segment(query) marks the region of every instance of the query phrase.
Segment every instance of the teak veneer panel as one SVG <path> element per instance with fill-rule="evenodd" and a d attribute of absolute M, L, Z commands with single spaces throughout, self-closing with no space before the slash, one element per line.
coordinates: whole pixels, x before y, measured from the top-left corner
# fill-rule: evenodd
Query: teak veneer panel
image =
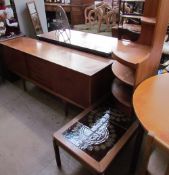
<path fill-rule="evenodd" d="M 86 53 L 59 46 L 58 46 L 41 41 L 25 37 L 21 37 L 19 38 L 3 42 L 3 46 L 7 46 L 9 47 L 17 50 L 23 52 L 50 62 L 67 68 L 84 74 L 90 76 L 92 76 L 112 63 L 114 61 L 107 59 L 103 59 L 105 58 Z"/>
<path fill-rule="evenodd" d="M 38 58 L 30 55 L 26 55 L 26 58 L 27 68 L 29 72 L 29 75 L 30 79 L 35 80 L 33 81 L 37 82 L 50 89 L 53 90 L 53 85 L 52 87 L 53 79 L 56 76 L 53 70 L 54 70 L 54 65 L 51 63 L 47 61 L 41 59 L 41 60 Z"/>
<path fill-rule="evenodd" d="M 79 46 L 83 48 L 89 48 L 89 49 L 108 54 L 108 53 L 112 54 L 112 58 L 115 59 L 119 60 L 119 62 L 123 61 L 123 62 L 132 66 L 133 67 L 135 67 L 140 63 L 147 58 L 150 52 L 151 47 L 139 44 L 124 40 L 119 40 L 116 38 L 109 37 L 105 36 L 99 36 L 95 34 L 93 34 L 71 30 L 70 33 L 70 37 L 71 35 L 70 41 L 64 41 L 62 37 L 58 38 L 57 37 L 55 31 L 50 32 L 39 35 L 40 37 L 48 39 L 52 41 L 58 41 L 58 45 L 60 41 L 60 44 L 65 43 L 66 47 L 66 44 L 69 45 Z"/>
<path fill-rule="evenodd" d="M 129 67 L 122 64 L 117 61 L 114 61 L 113 65 L 112 63 L 112 70 L 115 76 L 122 81 L 131 86 L 134 86 L 135 76 L 135 71 Z"/>
<path fill-rule="evenodd" d="M 134 94 L 133 99 L 133 103 L 136 115 L 138 116 L 138 118 L 145 129 L 150 133 L 152 133 L 163 142 L 167 145 L 169 145 L 169 126 L 168 128 L 169 120 L 169 108 L 168 103 L 169 95 L 168 91 L 169 87 L 169 74 L 163 74 L 161 75 L 155 76 L 148 79 L 139 85 Z"/>
<path fill-rule="evenodd" d="M 113 59 L 115 59 L 120 62 L 116 68 L 116 65 L 112 65 L 114 66 L 114 72 L 116 76 L 127 84 L 128 84 L 134 87 L 135 85 L 135 75 L 134 75 L 139 64 L 141 63 L 148 58 L 150 51 L 151 47 L 135 43 L 128 41 L 123 41 L 125 40 L 120 41 L 115 38 L 106 37 L 104 36 L 100 36 L 93 34 L 70 30 L 70 36 L 71 36 L 70 40 L 64 41 L 62 37 L 56 36 L 56 32 L 55 31 L 39 35 L 40 38 L 47 39 L 49 43 L 50 42 L 57 44 L 64 44 L 64 46 L 67 46 L 72 45 L 81 47 L 82 49 L 87 47 L 88 48 L 92 50 L 94 49 L 101 52 L 112 53 L 113 57 Z M 120 88 L 118 91 L 118 87 L 119 83 L 116 83 L 113 87 L 114 92 L 113 92 L 117 99 L 121 102 L 125 105 L 129 107 L 131 107 L 131 92 L 130 94 L 130 98 L 128 98 L 128 94 L 126 97 L 125 94 L 126 88 Z M 123 76 L 123 73 L 128 74 L 128 70 L 130 75 L 127 77 Z M 91 94 L 96 93 L 94 90 Z M 123 66 L 119 67 L 120 63 Z M 98 86 L 97 86 L 98 89 L 102 87 Z M 118 99 L 118 95 L 120 96 L 119 99 Z M 122 64 L 125 64 L 124 67 Z M 129 66 L 129 68 L 127 67 L 125 66 Z M 54 42 L 57 41 L 56 43 Z M 105 43 L 104 45 L 102 44 Z"/>
<path fill-rule="evenodd" d="M 155 17 L 156 19 L 157 15 L 158 8 L 159 2 L 162 0 L 145 0 L 144 9 L 144 11 L 143 16 L 148 17 Z"/>
<path fill-rule="evenodd" d="M 116 49 L 113 51 L 112 58 L 115 59 L 123 64 L 124 64 L 136 69 L 138 65 L 139 64 L 148 58 L 150 53 L 151 47 L 144 45 L 138 44 L 130 41 L 122 40 L 121 41 L 119 40 L 117 44 Z"/>
<path fill-rule="evenodd" d="M 25 56 L 26 56 L 23 52 L 19 52 L 16 54 L 17 53 L 12 51 L 14 50 L 8 47 L 5 47 L 3 50 L 3 54 L 6 55 L 8 55 L 5 60 L 5 63 L 7 67 L 14 72 L 17 70 L 17 74 L 18 73 L 21 75 L 28 76 L 27 66 L 26 65 Z"/>
<path fill-rule="evenodd" d="M 155 25 L 156 23 L 156 18 L 145 17 L 141 17 L 141 21 L 142 23 L 146 23 L 151 25 Z"/>
<path fill-rule="evenodd" d="M 133 89 L 130 87 L 126 85 L 121 81 L 116 78 L 115 78 L 112 85 L 112 93 L 117 100 L 122 104 L 125 106 L 129 107 L 130 109 L 132 106 L 132 93 Z"/>

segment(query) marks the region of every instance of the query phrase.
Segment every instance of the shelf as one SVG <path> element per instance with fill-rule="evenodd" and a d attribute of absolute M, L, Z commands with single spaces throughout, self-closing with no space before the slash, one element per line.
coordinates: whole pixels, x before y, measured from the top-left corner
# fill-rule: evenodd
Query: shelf
<path fill-rule="evenodd" d="M 122 29 L 119 33 L 118 37 L 119 39 L 124 38 L 129 40 L 134 41 L 138 40 L 139 35 L 141 32 L 141 24 L 140 26 L 142 15 L 143 17 L 143 8 L 145 0 L 120 0 L 119 2 L 119 6 L 120 12 L 119 16 L 121 20 L 119 20 L 118 26 L 122 25 Z M 127 7 L 131 10 L 127 10 L 125 3 L 126 2 L 134 2 L 132 3 L 139 2 L 137 3 L 141 2 L 141 6 L 137 7 L 139 8 L 134 9 L 134 3 L 131 8 Z M 124 27 L 125 23 L 129 23 L 129 26 L 125 26 Z M 136 26 L 133 26 L 134 25 Z"/>
<path fill-rule="evenodd" d="M 123 64 L 131 67 L 136 69 L 139 63 L 141 63 L 149 57 L 151 49 L 151 47 L 149 46 L 138 44 L 135 43 L 130 41 L 124 40 L 118 40 L 117 46 L 115 50 L 114 50 L 112 54 L 112 58 L 118 61 Z"/>
<path fill-rule="evenodd" d="M 132 88 L 126 85 L 121 81 L 116 78 L 115 78 L 112 85 L 112 93 L 117 100 L 122 104 L 127 107 L 131 108 L 132 106 L 131 100 L 132 98 Z"/>
<path fill-rule="evenodd" d="M 141 22 L 144 23 L 154 25 L 156 24 L 156 19 L 155 18 L 145 17 L 141 17 Z"/>
<path fill-rule="evenodd" d="M 117 61 L 113 61 L 115 62 L 112 64 L 112 70 L 115 76 L 122 81 L 131 86 L 134 86 L 134 78 L 135 78 L 134 74 L 134 70 L 133 70 L 130 68 L 122 64 Z"/>
<path fill-rule="evenodd" d="M 119 27 L 119 28 L 124 29 L 137 33 L 141 33 L 141 25 L 133 24 L 124 24 L 120 26 Z"/>
<path fill-rule="evenodd" d="M 121 0 L 121 2 L 145 2 L 145 0 Z"/>
<path fill-rule="evenodd" d="M 122 17 L 127 18 L 140 19 L 142 18 L 142 16 L 136 15 L 129 15 L 125 14 L 127 15 L 119 15 Z"/>

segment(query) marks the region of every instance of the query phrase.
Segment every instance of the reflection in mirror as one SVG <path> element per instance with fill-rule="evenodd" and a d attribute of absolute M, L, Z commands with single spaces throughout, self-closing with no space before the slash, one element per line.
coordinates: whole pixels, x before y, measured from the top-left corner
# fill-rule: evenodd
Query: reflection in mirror
<path fill-rule="evenodd" d="M 19 36 L 21 34 L 18 21 L 15 7 L 14 0 L 0 0 L 0 41 L 4 41 L 4 40 L 13 38 Z"/>
<path fill-rule="evenodd" d="M 70 41 L 71 35 L 70 31 L 70 27 L 68 19 L 64 9 L 59 5 L 54 6 L 56 7 L 56 18 L 57 19 L 53 20 L 53 24 L 52 22 L 51 25 L 54 31 L 55 30 L 56 32 L 56 38 L 62 37 L 65 42 L 68 41 Z"/>

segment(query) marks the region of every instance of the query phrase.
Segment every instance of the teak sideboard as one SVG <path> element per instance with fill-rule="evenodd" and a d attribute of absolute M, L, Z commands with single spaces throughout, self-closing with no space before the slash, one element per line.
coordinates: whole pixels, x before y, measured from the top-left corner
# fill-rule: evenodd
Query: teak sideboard
<path fill-rule="evenodd" d="M 111 82 L 112 80 L 111 65 L 113 61 L 109 59 L 105 59 L 99 56 L 94 55 L 58 46 L 33 39 L 25 37 L 21 37 L 19 38 L 3 42 L 0 45 L 4 60 L 5 69 L 10 71 L 18 75 L 25 80 L 30 81 L 47 91 L 54 95 L 59 97 L 64 100 L 77 106 L 82 108 L 86 108 L 96 101 L 104 95 L 109 91 Z"/>

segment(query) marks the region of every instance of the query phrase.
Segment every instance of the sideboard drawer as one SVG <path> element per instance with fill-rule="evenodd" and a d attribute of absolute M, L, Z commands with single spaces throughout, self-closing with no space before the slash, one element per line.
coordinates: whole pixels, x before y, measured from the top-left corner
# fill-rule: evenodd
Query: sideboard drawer
<path fill-rule="evenodd" d="M 18 52 L 17 50 L 11 48 L 5 47 L 4 46 L 3 52 L 3 56 L 6 68 L 11 71 L 20 75 L 23 75 L 27 77 L 28 75 L 28 73 L 26 63 L 26 54 L 22 52 Z"/>
<path fill-rule="evenodd" d="M 90 86 L 89 77 L 85 75 L 75 71 L 65 68 L 61 66 L 54 66 L 56 67 L 55 72 L 54 74 L 56 75 L 53 79 L 53 85 L 54 91 L 58 92 L 61 95 L 73 102 L 79 105 L 84 108 L 84 107 L 88 107 L 90 104 L 90 89 L 89 84 Z"/>
<path fill-rule="evenodd" d="M 53 65 L 49 62 L 32 56 L 28 56 L 27 59 L 27 63 L 29 71 L 29 77 L 38 83 L 47 87 L 48 88 L 52 89 L 52 84 L 51 86 L 52 82 L 51 84 L 54 75 L 52 73 Z"/>

